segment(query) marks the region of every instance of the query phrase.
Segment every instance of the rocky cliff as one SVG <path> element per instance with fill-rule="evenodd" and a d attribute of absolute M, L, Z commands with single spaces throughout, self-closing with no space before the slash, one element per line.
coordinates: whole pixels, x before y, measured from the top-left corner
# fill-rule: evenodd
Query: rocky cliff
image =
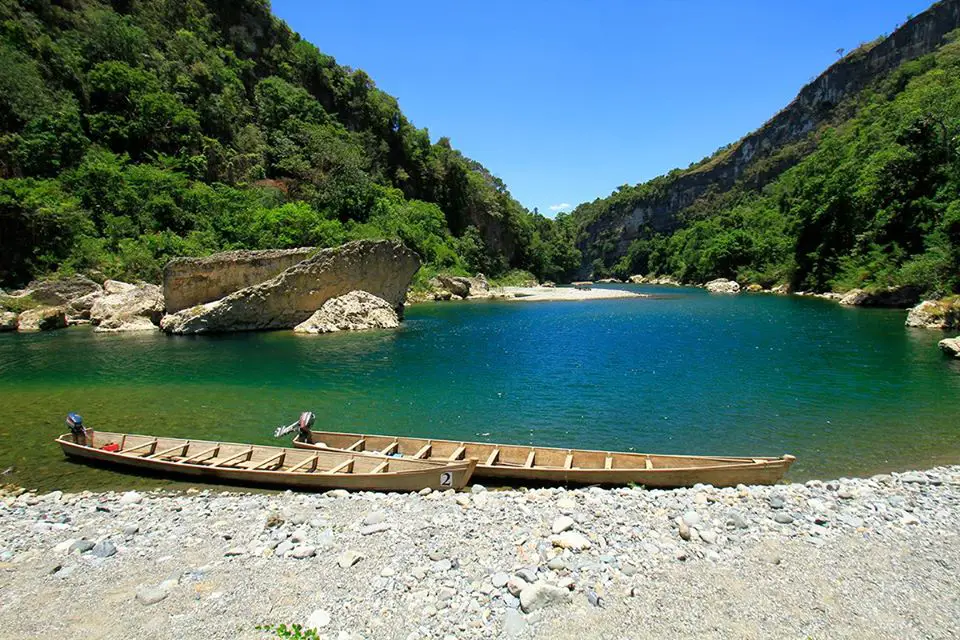
<path fill-rule="evenodd" d="M 328 249 L 324 249 L 267 280 L 238 290 L 216 301 L 194 306 L 164 317 L 160 327 L 168 332 L 178 334 L 292 328 L 306 320 L 329 299 L 357 290 L 365 291 L 385 300 L 398 311 L 402 311 L 407 289 L 420 264 L 418 256 L 399 242 L 363 240 Z"/>
<path fill-rule="evenodd" d="M 904 24 L 888 37 L 852 51 L 803 88 L 793 101 L 760 128 L 709 160 L 686 171 L 677 171 L 649 183 L 650 187 L 614 205 L 595 219 L 586 221 L 578 245 L 585 257 L 580 277 L 590 274 L 590 262 L 597 257 L 605 257 L 608 264 L 625 254 L 631 241 L 637 237 L 640 229 L 648 226 L 658 232 L 669 232 L 677 227 L 679 214 L 707 193 L 723 192 L 741 180 L 748 180 L 756 188 L 776 177 L 803 157 L 803 148 L 794 153 L 780 153 L 789 145 L 803 141 L 822 124 L 835 117 L 838 105 L 902 63 L 932 52 L 944 42 L 946 35 L 960 26 L 960 0 L 942 0 Z"/>
<path fill-rule="evenodd" d="M 167 313 L 171 314 L 193 306 L 217 300 L 236 291 L 262 282 L 273 277 L 288 268 L 304 260 L 317 250 L 313 246 L 295 249 L 281 250 L 231 251 L 200 258 L 178 258 L 170 261 L 164 268 L 163 293 Z"/>

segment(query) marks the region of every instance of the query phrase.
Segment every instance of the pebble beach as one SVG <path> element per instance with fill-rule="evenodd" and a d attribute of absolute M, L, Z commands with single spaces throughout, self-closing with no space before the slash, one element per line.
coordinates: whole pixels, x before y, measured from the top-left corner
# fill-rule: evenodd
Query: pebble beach
<path fill-rule="evenodd" d="M 404 494 L 346 493 L 253 493 L 202 488 L 178 491 L 37 494 L 7 487 L 0 503 L 0 638 L 268 638 L 274 635 L 257 627 L 300 624 L 331 640 L 459 638 L 625 638 L 672 637 L 727 638 L 956 638 L 960 633 L 960 465 L 865 478 L 718 489 L 708 486 L 674 490 L 563 488 L 488 490 L 478 484 L 463 492 Z"/>

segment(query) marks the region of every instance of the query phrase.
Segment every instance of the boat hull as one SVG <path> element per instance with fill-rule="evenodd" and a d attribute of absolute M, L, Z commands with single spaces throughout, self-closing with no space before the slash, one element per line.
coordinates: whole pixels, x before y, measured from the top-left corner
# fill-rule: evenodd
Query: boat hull
<path fill-rule="evenodd" d="M 444 460 L 474 458 L 479 460 L 473 477 L 513 484 L 520 482 L 595 485 L 621 485 L 634 484 L 654 488 L 688 487 L 699 483 L 722 487 L 735 486 L 739 484 L 774 484 L 782 478 L 794 460 L 794 456 L 751 458 L 662 455 L 509 445 L 332 432 L 312 431 L 308 442 L 295 437 L 293 444 L 297 448 L 345 450 L 395 451 L 411 459 Z"/>
<path fill-rule="evenodd" d="M 305 490 L 341 489 L 375 491 L 417 491 L 427 488 L 438 490 L 462 488 L 470 481 L 476 464 L 472 459 L 449 464 L 432 461 L 412 461 L 367 454 L 347 454 L 331 451 L 307 452 L 294 448 L 259 446 L 112 433 L 96 432 L 93 447 L 75 442 L 69 433 L 61 436 L 56 440 L 68 457 L 178 477 L 208 481 Z M 183 460 L 193 451 L 210 449 L 218 446 L 217 455 L 193 462 Z M 177 447 L 187 443 L 186 455 L 151 458 L 147 455 Z M 257 465 L 282 455 L 278 468 L 254 469 Z M 141 449 L 140 456 L 124 451 L 152 440 L 156 443 Z M 314 468 L 308 463 L 303 470 L 288 470 L 296 465 L 313 460 L 311 456 L 320 456 Z M 123 444 L 123 450 L 116 452 L 106 451 L 99 447 L 111 443 Z M 235 465 L 212 466 L 238 456 L 240 460 Z M 350 471 L 332 472 L 339 466 L 345 468 L 349 466 Z M 411 466 L 409 462 L 426 462 L 424 466 Z"/>

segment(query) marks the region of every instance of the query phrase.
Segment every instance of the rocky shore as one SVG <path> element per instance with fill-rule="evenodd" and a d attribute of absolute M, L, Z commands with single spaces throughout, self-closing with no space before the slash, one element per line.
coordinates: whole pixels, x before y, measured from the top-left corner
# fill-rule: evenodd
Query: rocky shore
<path fill-rule="evenodd" d="M 331 492 L 324 494 L 261 494 L 203 489 L 184 492 L 7 494 L 0 508 L 0 637 L 205 638 L 266 638 L 257 625 L 302 624 L 316 628 L 322 639 L 510 638 L 787 637 L 953 638 L 960 634 L 960 600 L 955 582 L 960 563 L 960 465 L 861 479 L 725 489 L 702 486 L 676 491 L 596 488 L 489 491 L 478 485 L 464 493 L 386 494 Z"/>

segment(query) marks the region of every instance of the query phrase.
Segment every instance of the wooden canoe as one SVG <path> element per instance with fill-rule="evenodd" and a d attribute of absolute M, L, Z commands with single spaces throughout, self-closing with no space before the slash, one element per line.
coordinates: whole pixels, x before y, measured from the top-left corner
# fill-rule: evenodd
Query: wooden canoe
<path fill-rule="evenodd" d="M 721 487 L 743 484 L 773 484 L 782 478 L 794 460 L 794 456 L 786 455 L 779 458 L 761 457 L 757 458 L 663 455 L 464 442 L 406 437 L 313 431 L 308 442 L 298 435 L 292 444 L 298 448 L 341 450 L 345 452 L 374 451 L 383 454 L 401 454 L 405 459 L 450 461 L 473 458 L 479 460 L 474 477 L 513 482 L 517 481 L 573 484 L 639 485 L 662 488 L 688 487 L 700 483 Z"/>
<path fill-rule="evenodd" d="M 375 454 L 326 450 L 308 451 L 294 448 L 205 441 L 97 431 L 89 434 L 78 443 L 70 432 L 56 438 L 66 455 L 80 458 L 180 476 L 188 476 L 210 481 L 232 482 L 311 490 L 341 489 L 380 491 L 415 491 L 427 488 L 439 490 L 461 488 L 469 482 L 476 465 L 475 459 L 445 462 L 389 457 Z M 119 450 L 109 451 L 102 447 L 116 444 Z"/>

